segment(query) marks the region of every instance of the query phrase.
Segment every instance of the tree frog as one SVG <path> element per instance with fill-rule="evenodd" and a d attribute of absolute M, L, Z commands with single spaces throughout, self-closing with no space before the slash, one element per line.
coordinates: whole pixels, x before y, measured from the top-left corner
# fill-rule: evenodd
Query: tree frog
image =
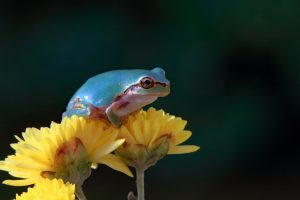
<path fill-rule="evenodd" d="M 69 117 L 73 115 L 77 115 L 91 119 L 100 119 L 98 118 L 106 119 L 114 125 L 114 126 L 119 127 L 129 114 L 136 111 L 153 102 L 159 97 L 167 96 L 170 92 L 170 82 L 166 79 L 164 70 L 160 68 L 155 68 L 151 70 L 136 69 L 124 70 L 115 70 L 102 73 L 95 76 L 87 80 L 76 92 L 70 100 L 63 115 Z"/>

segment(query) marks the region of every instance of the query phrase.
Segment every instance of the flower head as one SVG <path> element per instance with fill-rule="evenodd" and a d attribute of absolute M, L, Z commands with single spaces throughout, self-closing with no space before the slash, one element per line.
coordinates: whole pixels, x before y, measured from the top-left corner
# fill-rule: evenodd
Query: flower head
<path fill-rule="evenodd" d="M 51 179 L 53 180 L 47 179 L 40 179 L 35 185 L 33 188 L 28 188 L 27 192 L 25 192 L 20 195 L 16 195 L 16 200 L 75 200 L 75 186 L 74 184 L 66 183 L 66 184 L 60 179 Z"/>
<path fill-rule="evenodd" d="M 15 154 L 8 156 L 5 160 L 0 162 L 0 169 L 7 171 L 13 176 L 22 179 L 18 180 L 7 180 L 3 182 L 9 185 L 20 186 L 29 185 L 35 183 L 41 178 L 61 178 L 69 182 L 82 184 L 84 178 L 88 178 L 82 176 L 89 176 L 90 167 L 98 163 L 105 164 L 115 169 L 123 172 L 131 176 L 132 175 L 128 168 L 114 155 L 110 153 L 123 143 L 125 139 L 118 139 L 118 131 L 110 125 L 103 121 L 98 120 L 90 121 L 73 115 L 71 118 L 64 118 L 60 124 L 52 122 L 50 128 L 43 128 L 39 129 L 33 128 L 29 128 L 22 134 L 23 139 L 16 136 L 18 142 L 10 146 L 15 150 Z"/>
<path fill-rule="evenodd" d="M 127 164 L 135 167 L 140 166 L 148 167 L 156 163 L 156 162 L 167 154 L 180 154 L 193 152 L 198 150 L 199 146 L 189 145 L 179 145 L 187 140 L 193 134 L 189 131 L 184 129 L 188 121 L 183 120 L 180 118 L 167 114 L 162 110 L 155 110 L 154 108 L 150 108 L 146 111 L 142 110 L 130 116 L 127 121 L 119 130 L 120 138 L 125 138 L 126 142 L 115 151 Z"/>

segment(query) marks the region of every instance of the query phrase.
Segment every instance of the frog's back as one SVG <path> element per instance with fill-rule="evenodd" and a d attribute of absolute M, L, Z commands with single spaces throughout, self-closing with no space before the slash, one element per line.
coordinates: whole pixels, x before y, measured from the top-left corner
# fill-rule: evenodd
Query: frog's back
<path fill-rule="evenodd" d="M 136 83 L 139 78 L 147 75 L 148 70 L 115 70 L 99 74 L 87 80 L 77 91 L 73 96 L 70 101 L 68 105 L 67 109 L 70 109 L 74 100 L 79 98 L 83 102 L 91 104 L 98 107 L 106 107 L 110 105 L 114 101 L 116 97 L 124 92 L 127 88 Z"/>

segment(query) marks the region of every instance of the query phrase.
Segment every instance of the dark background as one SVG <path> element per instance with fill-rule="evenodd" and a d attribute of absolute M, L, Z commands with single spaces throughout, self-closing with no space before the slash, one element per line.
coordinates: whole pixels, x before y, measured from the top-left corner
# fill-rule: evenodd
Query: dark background
<path fill-rule="evenodd" d="M 140 68 L 151 69 L 157 66 L 164 68 L 172 86 L 170 95 L 157 101 L 152 105 L 188 120 L 188 129 L 193 130 L 193 136 L 187 143 L 201 145 L 201 151 L 191 154 L 166 157 L 146 173 L 146 199 L 235 200 L 283 200 L 300 200 L 300 150 L 299 146 L 300 82 L 300 0 L 254 0 L 250 1 L 232 0 L 219 0 L 181 1 L 163 0 L 131 1 L 103 0 L 96 3 L 85 1 L 42 1 L 28 2 L 0 1 L 0 103 L 1 107 L 0 124 L 0 154 L 2 159 L 13 152 L 9 144 L 15 142 L 13 135 L 20 134 L 27 127 L 35 127 L 48 126 L 51 121 L 59 122 L 68 100 L 80 85 L 90 77 L 102 72 L 115 69 Z M 134 180 L 103 166 L 93 173 L 84 186 L 88 199 L 124 199 L 129 191 L 135 189 Z M 0 199 L 12 199 L 16 193 L 27 189 L 0 185 Z M 0 172 L 0 178 L 3 180 L 10 177 L 4 172 Z"/>

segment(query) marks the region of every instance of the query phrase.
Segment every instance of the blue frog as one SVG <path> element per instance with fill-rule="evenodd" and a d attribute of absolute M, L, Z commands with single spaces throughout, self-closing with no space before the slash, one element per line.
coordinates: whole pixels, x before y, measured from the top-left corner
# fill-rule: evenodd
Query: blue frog
<path fill-rule="evenodd" d="M 160 68 L 155 68 L 151 70 L 136 69 L 124 70 L 114 70 L 99 74 L 87 80 L 76 92 L 70 100 L 63 115 L 68 117 L 75 115 L 88 118 L 89 119 L 106 119 L 114 125 L 114 126 L 119 127 L 129 114 L 136 111 L 153 102 L 159 97 L 167 96 L 170 92 L 170 82 L 166 79 L 164 70 Z"/>

